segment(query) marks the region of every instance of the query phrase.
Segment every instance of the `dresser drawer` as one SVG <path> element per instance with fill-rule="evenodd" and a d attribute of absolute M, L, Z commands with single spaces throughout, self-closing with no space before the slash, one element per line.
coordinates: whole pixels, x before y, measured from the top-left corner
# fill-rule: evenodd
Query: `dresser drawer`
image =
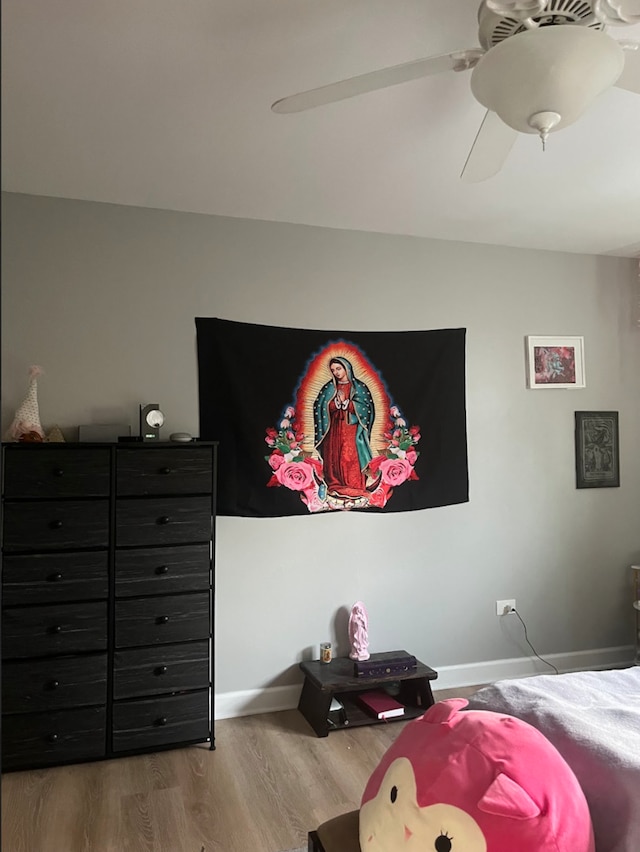
<path fill-rule="evenodd" d="M 116 492 L 118 496 L 188 494 L 212 494 L 213 471 L 212 452 L 210 448 L 150 448 L 144 451 L 128 448 L 118 449 L 116 459 L 117 467 Z"/>
<path fill-rule="evenodd" d="M 117 648 L 170 643 L 209 638 L 210 629 L 209 592 L 202 593 L 116 601 L 116 614 L 115 637 Z"/>
<path fill-rule="evenodd" d="M 107 607 L 106 603 L 67 604 L 52 606 L 17 607 L 3 610 L 2 619 L 2 659 L 21 658 L 105 650 L 107 646 Z"/>
<path fill-rule="evenodd" d="M 2 719 L 2 754 L 3 770 L 17 769 L 29 766 L 44 766 L 86 759 L 98 759 L 106 754 L 106 712 L 104 707 L 59 711 L 51 713 L 40 713 L 17 715 L 8 715 Z"/>
<path fill-rule="evenodd" d="M 201 641 L 177 645 L 165 645 L 152 648 L 116 652 L 114 658 L 114 698 L 119 699 L 198 689 L 208 686 L 210 677 L 209 660 L 209 641 Z"/>
<path fill-rule="evenodd" d="M 81 553 L 14 555 L 5 555 L 3 562 L 3 600 L 5 605 L 37 603 L 48 603 L 106 598 L 108 593 L 108 551 Z"/>
<path fill-rule="evenodd" d="M 198 496 L 200 497 L 119 499 L 116 504 L 116 546 L 154 545 L 202 542 L 210 540 L 212 529 L 212 505 L 210 496 Z"/>
<path fill-rule="evenodd" d="M 121 550 L 116 552 L 115 572 L 116 596 L 121 597 L 160 594 L 175 592 L 204 590 L 208 588 L 210 568 L 210 548 L 208 543 L 202 545 L 130 550 Z"/>
<path fill-rule="evenodd" d="M 45 498 L 50 497 L 69 497 L 108 496 L 110 483 L 110 449 L 93 448 L 66 450 L 51 448 L 30 447 L 13 451 L 9 449 L 5 452 L 4 493 L 6 498 L 25 497 Z"/>
<path fill-rule="evenodd" d="M 44 660 L 4 663 L 2 671 L 2 713 L 38 712 L 106 703 L 107 667 L 107 654 L 76 657 L 66 657 Z"/>
<path fill-rule="evenodd" d="M 113 740 L 112 747 L 115 752 L 192 741 L 206 741 L 209 737 L 209 693 L 207 689 L 199 692 L 184 695 L 132 701 L 114 704 L 113 713 Z"/>
<path fill-rule="evenodd" d="M 33 551 L 107 547 L 108 541 L 108 500 L 86 501 L 38 501 L 22 503 L 6 502 L 4 506 L 4 552 Z"/>

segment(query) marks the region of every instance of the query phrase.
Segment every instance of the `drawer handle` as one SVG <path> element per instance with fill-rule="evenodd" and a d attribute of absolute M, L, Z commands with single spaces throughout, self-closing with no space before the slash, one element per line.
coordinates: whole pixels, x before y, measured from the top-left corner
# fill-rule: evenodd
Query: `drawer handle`
<path fill-rule="evenodd" d="M 62 581 L 63 577 L 62 573 L 52 573 L 54 574 L 50 574 L 47 578 L 47 581 L 52 582 L 57 582 Z"/>
<path fill-rule="evenodd" d="M 170 568 L 166 565 L 161 565 L 156 568 L 155 573 L 158 575 L 160 575 L 168 573 L 169 569 Z"/>
<path fill-rule="evenodd" d="M 170 523 L 170 519 L 169 516 L 161 516 L 158 520 L 158 524 L 162 525 L 166 525 Z"/>
<path fill-rule="evenodd" d="M 159 718 L 155 720 L 154 725 L 157 726 L 166 726 L 167 722 L 168 722 L 167 717 L 159 717 Z"/>
<path fill-rule="evenodd" d="M 63 527 L 63 521 L 59 519 L 57 519 L 50 522 L 50 528 L 55 529 L 59 529 Z"/>
<path fill-rule="evenodd" d="M 57 742 L 59 737 L 57 733 L 49 733 L 46 737 L 46 741 L 53 744 Z"/>
<path fill-rule="evenodd" d="M 57 477 L 62 477 L 64 474 L 64 470 L 61 468 L 55 468 L 53 471 L 53 475 Z"/>
<path fill-rule="evenodd" d="M 156 623 L 159 624 L 165 624 L 169 622 L 169 616 L 167 615 L 157 616 Z"/>
<path fill-rule="evenodd" d="M 159 666 L 154 669 L 154 675 L 159 676 L 166 674 L 167 670 L 167 666 L 163 665 Z"/>
<path fill-rule="evenodd" d="M 61 633 L 62 629 L 62 625 L 53 625 L 48 628 L 48 632 L 52 634 L 57 634 Z"/>
<path fill-rule="evenodd" d="M 160 474 L 164 475 L 168 475 L 172 473 L 172 469 L 168 467 L 164 467 L 159 470 Z"/>
<path fill-rule="evenodd" d="M 48 681 L 46 684 L 46 689 L 50 690 L 54 690 L 58 688 L 60 684 L 58 680 L 53 679 L 53 680 Z"/>

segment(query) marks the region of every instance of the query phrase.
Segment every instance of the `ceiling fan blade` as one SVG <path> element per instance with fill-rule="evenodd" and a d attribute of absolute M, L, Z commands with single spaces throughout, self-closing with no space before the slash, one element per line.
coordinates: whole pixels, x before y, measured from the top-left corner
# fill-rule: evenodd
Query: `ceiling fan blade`
<path fill-rule="evenodd" d="M 617 26 L 632 25 L 640 22 L 640 7 L 637 0 L 596 0 L 592 3 L 595 17 L 606 25 Z"/>
<path fill-rule="evenodd" d="M 640 46 L 636 46 L 636 49 L 629 49 L 625 50 L 625 64 L 621 75 L 615 85 L 618 87 L 640 94 Z"/>
<path fill-rule="evenodd" d="M 517 20 L 524 20 L 543 12 L 547 4 L 547 0 L 486 0 L 485 4 L 488 9 L 497 15 L 510 17 Z"/>
<path fill-rule="evenodd" d="M 473 144 L 461 174 L 461 179 L 466 182 L 479 182 L 494 176 L 502 167 L 517 137 L 518 133 L 502 121 L 495 112 L 487 111 Z"/>
<path fill-rule="evenodd" d="M 421 59 L 371 72 L 277 100 L 270 108 L 276 113 L 290 113 L 297 112 L 345 99 L 412 80 L 449 71 L 465 71 L 475 66 L 485 51 L 480 47 Z"/>

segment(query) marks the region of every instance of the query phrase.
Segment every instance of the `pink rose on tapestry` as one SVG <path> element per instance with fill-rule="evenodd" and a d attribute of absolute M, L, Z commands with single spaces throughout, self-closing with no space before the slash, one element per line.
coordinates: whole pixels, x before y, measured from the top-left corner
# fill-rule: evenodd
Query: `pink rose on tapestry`
<path fill-rule="evenodd" d="M 268 462 L 271 468 L 275 471 L 285 463 L 285 459 L 284 456 L 274 451 L 268 459 Z"/>
<path fill-rule="evenodd" d="M 320 499 L 317 487 L 306 489 L 301 496 L 302 501 L 306 505 L 309 512 L 317 512 L 325 510 L 327 507 L 326 502 Z"/>
<path fill-rule="evenodd" d="M 313 483 L 313 467 L 305 462 L 289 462 L 279 466 L 275 473 L 276 478 L 280 484 L 294 491 L 304 491 L 310 488 Z"/>
<path fill-rule="evenodd" d="M 382 476 L 382 481 L 389 486 L 397 486 L 403 483 L 413 475 L 413 467 L 407 460 L 402 458 L 392 459 L 387 458 L 382 461 L 380 465 L 380 469 Z"/>
<path fill-rule="evenodd" d="M 387 501 L 393 492 L 392 488 L 382 482 L 381 485 L 370 495 L 370 506 L 377 508 L 382 508 L 386 505 Z"/>

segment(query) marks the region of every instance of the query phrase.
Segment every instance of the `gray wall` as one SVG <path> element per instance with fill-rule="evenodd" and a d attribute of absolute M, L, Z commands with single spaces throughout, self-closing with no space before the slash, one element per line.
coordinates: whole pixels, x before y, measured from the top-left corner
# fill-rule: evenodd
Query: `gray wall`
<path fill-rule="evenodd" d="M 344 651 L 344 608 L 363 598 L 369 609 L 371 651 L 405 648 L 436 668 L 521 657 L 528 653 L 519 624 L 495 618 L 495 599 L 515 597 L 537 651 L 561 654 L 630 645 L 633 639 L 628 566 L 640 558 L 640 340 L 637 269 L 632 260 L 523 250 L 5 194 L 3 200 L 2 430 L 6 428 L 26 390 L 28 365 L 39 362 L 46 372 L 39 382 L 40 413 L 45 429 L 57 424 L 73 436 L 77 424 L 126 421 L 136 430 L 138 402 L 159 401 L 168 418 L 164 433 L 199 428 L 194 316 L 207 316 L 285 326 L 371 330 L 467 328 L 467 384 L 470 503 L 457 506 L 392 515 L 342 514 L 269 520 L 220 518 L 217 526 L 217 693 L 229 693 L 298 681 L 297 662 L 321 641 L 338 638 Z M 622 464 L 620 489 L 576 490 L 574 486 L 574 410 L 619 410 Z M 526 334 L 585 335 L 587 388 L 579 391 L 528 391 L 525 384 L 524 339 Z M 330 546 L 357 538 L 358 551 Z"/>

